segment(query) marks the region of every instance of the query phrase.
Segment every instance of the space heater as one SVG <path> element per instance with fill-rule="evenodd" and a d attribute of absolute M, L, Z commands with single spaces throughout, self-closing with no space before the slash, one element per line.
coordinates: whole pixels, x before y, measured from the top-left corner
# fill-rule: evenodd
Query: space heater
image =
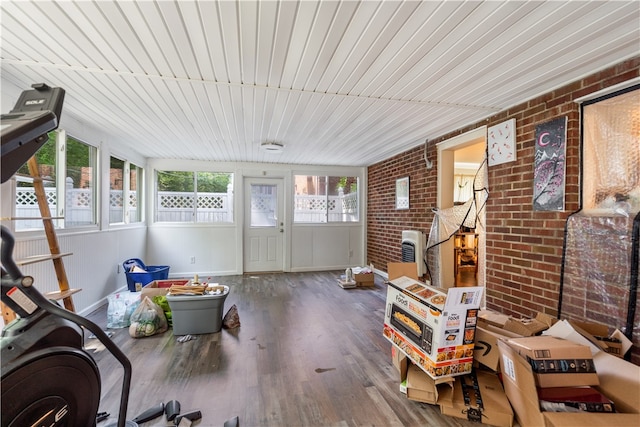
<path fill-rule="evenodd" d="M 425 237 L 422 232 L 414 230 L 404 230 L 402 233 L 402 242 L 401 246 L 402 254 L 402 262 L 415 262 L 417 266 L 417 273 L 418 277 L 422 277 L 426 272 L 425 264 L 423 257 L 425 249 Z"/>

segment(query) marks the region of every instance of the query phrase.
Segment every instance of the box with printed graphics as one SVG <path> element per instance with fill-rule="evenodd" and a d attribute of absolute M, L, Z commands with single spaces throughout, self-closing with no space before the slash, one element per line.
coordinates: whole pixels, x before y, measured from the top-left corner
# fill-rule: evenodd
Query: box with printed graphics
<path fill-rule="evenodd" d="M 433 378 L 471 373 L 476 323 L 483 292 L 483 287 L 473 287 L 442 289 L 431 286 L 404 276 L 389 282 L 387 293 L 383 335 L 402 350 L 413 362 Z"/>

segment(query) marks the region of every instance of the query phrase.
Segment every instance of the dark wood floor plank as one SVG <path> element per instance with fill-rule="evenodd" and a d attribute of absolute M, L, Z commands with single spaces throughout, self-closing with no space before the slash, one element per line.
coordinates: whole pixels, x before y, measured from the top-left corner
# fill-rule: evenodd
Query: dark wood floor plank
<path fill-rule="evenodd" d="M 335 281 L 340 272 L 291 273 L 221 277 L 213 279 L 232 288 L 225 304 L 225 311 L 236 304 L 242 326 L 234 330 L 223 330 L 217 333 L 198 335 L 197 339 L 180 343 L 170 330 L 164 334 L 140 339 L 130 338 L 126 329 L 113 330 L 113 340 L 127 355 L 133 365 L 133 378 L 129 399 L 129 419 L 159 402 L 180 401 L 183 410 L 200 409 L 203 417 L 198 426 L 222 426 L 226 420 L 238 415 L 241 426 L 428 426 L 471 427 L 477 424 L 440 415 L 438 407 L 410 401 L 399 391 L 398 375 L 391 363 L 391 345 L 382 335 L 386 290 L 382 278 L 376 277 L 376 287 L 342 290 Z M 98 363 L 102 379 L 102 395 L 100 410 L 110 412 L 115 421 L 120 399 L 122 368 L 95 340 L 86 339 L 87 346 Z M 95 322 L 106 328 L 106 306 L 88 316 Z M 143 426 L 166 426 L 168 422 L 161 417 Z"/>

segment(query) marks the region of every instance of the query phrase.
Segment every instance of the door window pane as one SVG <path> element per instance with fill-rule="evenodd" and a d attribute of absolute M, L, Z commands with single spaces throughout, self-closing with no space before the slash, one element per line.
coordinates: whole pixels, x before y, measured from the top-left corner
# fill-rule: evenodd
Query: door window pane
<path fill-rule="evenodd" d="M 277 185 L 255 184 L 251 184 L 251 214 L 250 227 L 276 227 L 278 222 L 277 213 Z"/>

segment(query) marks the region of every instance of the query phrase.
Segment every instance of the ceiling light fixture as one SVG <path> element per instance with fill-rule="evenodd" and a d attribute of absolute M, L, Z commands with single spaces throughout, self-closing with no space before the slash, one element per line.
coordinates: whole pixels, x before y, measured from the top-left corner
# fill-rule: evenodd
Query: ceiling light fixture
<path fill-rule="evenodd" d="M 284 145 L 280 143 L 276 142 L 264 142 L 260 144 L 260 149 L 265 152 L 270 153 L 280 153 L 284 150 Z"/>

